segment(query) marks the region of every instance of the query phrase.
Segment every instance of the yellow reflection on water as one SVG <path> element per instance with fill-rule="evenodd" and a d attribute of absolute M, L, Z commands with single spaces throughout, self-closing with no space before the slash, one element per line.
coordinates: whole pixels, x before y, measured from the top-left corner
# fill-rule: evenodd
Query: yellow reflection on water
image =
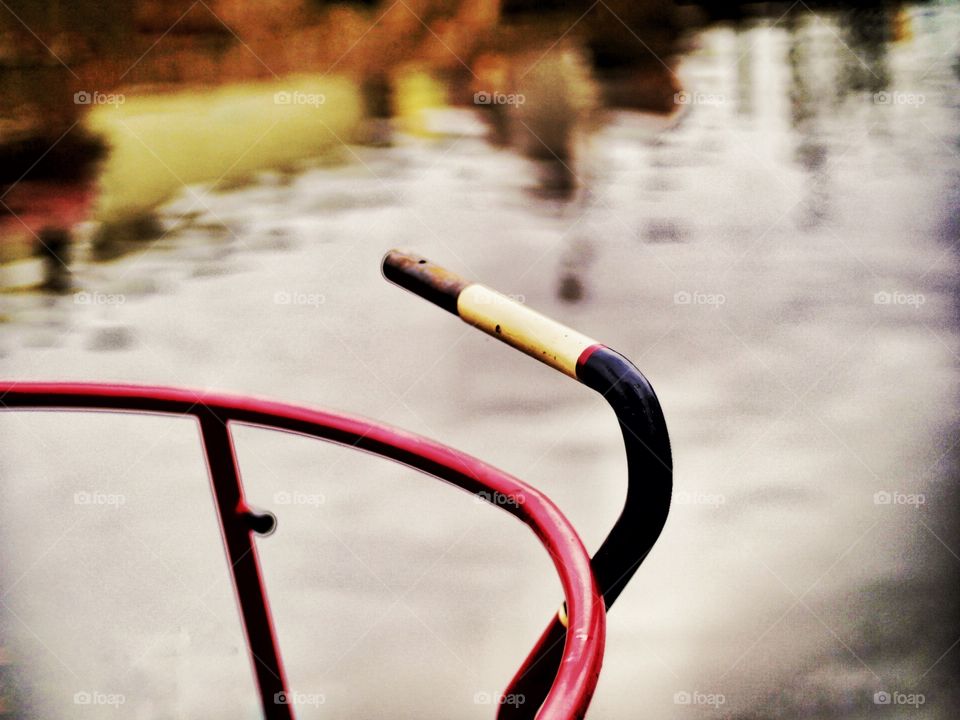
<path fill-rule="evenodd" d="M 443 83 L 435 76 L 423 69 L 410 67 L 399 72 L 395 78 L 394 97 L 396 121 L 400 129 L 410 134 L 424 136 L 432 135 L 427 124 L 425 111 L 431 108 L 443 107 L 448 103 L 447 90 Z"/>
<path fill-rule="evenodd" d="M 357 85 L 346 78 L 298 75 L 268 82 L 238 84 L 212 90 L 194 90 L 151 96 L 125 96 L 121 102 L 96 105 L 86 119 L 91 130 L 103 136 L 111 147 L 100 177 L 100 192 L 95 219 L 109 222 L 120 221 L 140 215 L 176 194 L 184 185 L 203 182 L 228 183 L 242 181 L 258 170 L 292 165 L 301 159 L 329 155 L 342 149 L 342 144 L 355 140 L 362 116 L 362 100 Z"/>

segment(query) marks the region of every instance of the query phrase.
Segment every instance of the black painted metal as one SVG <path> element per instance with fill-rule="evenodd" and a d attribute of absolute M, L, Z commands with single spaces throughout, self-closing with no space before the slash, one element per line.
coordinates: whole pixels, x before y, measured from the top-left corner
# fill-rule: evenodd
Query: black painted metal
<path fill-rule="evenodd" d="M 593 568 L 608 608 L 613 604 L 659 537 L 668 515 L 672 491 L 672 458 L 666 422 L 658 400 L 650 383 L 630 361 L 615 351 L 603 347 L 596 350 L 578 370 L 578 377 L 585 384 L 603 395 L 614 411 L 621 427 L 628 464 L 628 486 L 624 509 L 608 536 L 593 558 Z"/>
<path fill-rule="evenodd" d="M 387 280 L 404 288 L 422 297 L 453 314 L 458 315 L 457 302 L 460 292 L 470 284 L 467 280 L 445 269 L 418 255 L 392 250 L 384 256 L 382 264 L 382 273 Z"/>
<path fill-rule="evenodd" d="M 672 459 L 666 423 L 658 400 L 649 382 L 631 362 L 617 352 L 600 346 L 577 369 L 578 379 L 601 394 L 614 410 L 621 428 L 628 462 L 628 483 L 626 500 L 620 516 L 592 560 L 593 570 L 608 610 L 621 593 L 657 540 L 667 519 L 672 491 Z M 553 681 L 559 666 L 566 630 L 555 616 L 538 642 L 539 654 L 529 657 L 506 693 L 525 697 L 522 704 L 501 704 L 498 715 L 501 720 L 523 720 L 534 718 Z"/>
<path fill-rule="evenodd" d="M 672 459 L 666 422 L 653 388 L 640 371 L 622 355 L 601 345 L 585 349 L 584 358 L 577 366 L 577 378 L 584 384 L 600 393 L 613 408 L 620 425 L 628 462 L 628 483 L 626 500 L 620 516 L 592 560 L 592 567 L 607 608 L 615 602 L 657 540 L 667 519 L 672 491 Z M 523 703 L 501 703 L 497 718 L 515 720 L 535 717 L 553 682 L 560 662 L 566 629 L 555 616 L 541 636 L 534 650 L 514 678 L 504 695 L 523 696 Z M 383 260 L 383 274 L 388 279 L 456 315 L 458 295 L 469 282 L 419 256 L 392 250 Z"/>

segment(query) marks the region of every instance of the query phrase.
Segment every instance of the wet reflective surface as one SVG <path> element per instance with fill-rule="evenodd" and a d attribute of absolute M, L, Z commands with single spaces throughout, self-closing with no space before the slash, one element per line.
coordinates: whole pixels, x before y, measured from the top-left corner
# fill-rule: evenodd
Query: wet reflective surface
<path fill-rule="evenodd" d="M 616 425 L 601 399 L 382 281 L 378 261 L 387 248 L 405 245 L 604 341 L 634 360 L 657 388 L 673 437 L 676 495 L 664 536 L 609 616 L 608 651 L 591 717 L 874 717 L 954 717 L 959 539 L 951 516 L 956 508 L 958 150 L 957 9 L 951 5 L 910 7 L 894 30 L 870 14 L 810 13 L 707 29 L 679 65 L 682 110 L 670 120 L 614 111 L 577 148 L 576 192 L 564 202 L 542 192 L 542 166 L 486 142 L 472 112 L 448 109 L 431 117 L 444 134 L 433 140 L 402 137 L 390 148 L 354 148 L 351 163 L 261 175 L 256 183 L 224 192 L 197 185 L 163 208 L 148 248 L 75 246 L 71 293 L 4 292 L 0 369 L 14 379 L 86 379 L 207 387 L 341 409 L 398 424 L 470 452 L 546 490 L 595 549 L 616 514 L 626 476 Z M 194 426 L 164 419 L 39 413 L 3 415 L 2 632 L 15 664 L 7 674 L 27 717 L 103 716 L 136 717 L 258 717 L 255 699 Z M 490 698 L 502 689 L 560 599 L 550 563 L 519 523 L 414 473 L 310 441 L 240 428 L 237 448 L 250 500 L 279 516 L 278 530 L 259 547 L 300 717 L 492 717 Z M 28 286 L 36 261 L 1 268 L 5 287 Z"/>

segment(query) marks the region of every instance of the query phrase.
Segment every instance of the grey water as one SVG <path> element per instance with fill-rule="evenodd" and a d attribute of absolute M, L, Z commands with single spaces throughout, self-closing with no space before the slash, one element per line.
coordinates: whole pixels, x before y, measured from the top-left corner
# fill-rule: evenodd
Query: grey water
<path fill-rule="evenodd" d="M 600 398 L 381 280 L 378 260 L 391 246 L 407 247 L 509 294 L 623 352 L 653 381 L 669 422 L 675 463 L 675 503 L 661 539 L 609 616 L 605 662 L 590 718 L 953 718 L 960 704 L 956 687 L 960 545 L 956 524 L 958 350 L 958 10 L 954 4 L 907 6 L 910 32 L 879 40 L 836 13 L 806 13 L 705 29 L 678 67 L 686 92 L 669 121 L 612 111 L 578 153 L 579 194 L 567 203 L 537 197 L 535 167 L 472 133 L 475 117 L 453 111 L 440 139 L 402 138 L 391 148 L 357 148 L 357 161 L 219 193 L 194 187 L 159 213 L 171 232 L 140 252 L 74 267 L 76 294 L 4 293 L 0 371 L 4 378 L 119 381 L 223 390 L 342 410 L 392 423 L 467 451 L 545 490 L 595 550 L 622 503 L 626 468 L 615 422 Z M 2 412 L 0 630 L 18 717 L 256 718 L 259 710 L 194 424 L 165 417 Z M 561 599 L 559 583 L 534 537 L 514 519 L 409 470 L 310 440 L 237 427 L 236 442 L 249 500 L 279 515 L 278 531 L 257 543 L 299 717 L 484 718 Z"/>

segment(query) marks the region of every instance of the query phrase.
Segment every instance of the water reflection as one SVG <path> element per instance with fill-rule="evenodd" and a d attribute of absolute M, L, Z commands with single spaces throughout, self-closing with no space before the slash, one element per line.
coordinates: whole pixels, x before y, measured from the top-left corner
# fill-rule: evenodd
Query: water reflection
<path fill-rule="evenodd" d="M 904 24 L 910 21 L 901 14 L 906 12 L 899 7 L 883 5 L 876 7 L 858 7 L 841 12 L 838 16 L 837 27 L 842 30 L 842 41 L 850 51 L 841 55 L 843 63 L 838 89 L 841 95 L 856 92 L 877 93 L 888 88 L 890 83 L 890 73 L 887 61 L 888 43 L 903 40 Z"/>
<path fill-rule="evenodd" d="M 0 352 L 5 374 L 211 386 L 349 409 L 438 436 L 544 486 L 592 544 L 619 503 L 617 431 L 567 384 L 545 393 L 545 380 L 383 286 L 375 266 L 385 246 L 410 245 L 609 341 L 638 361 L 661 392 L 675 442 L 679 499 L 663 540 L 611 621 L 611 641 L 597 717 L 632 717 L 639 702 L 657 717 L 692 717 L 701 709 L 673 702 L 677 691 L 721 691 L 729 717 L 870 717 L 877 690 L 924 691 L 930 718 L 955 715 L 957 544 L 955 526 L 957 349 L 957 8 L 906 4 L 854 10 L 775 10 L 702 27 L 671 13 L 656 36 L 667 64 L 628 53 L 629 32 L 602 47 L 610 18 L 588 16 L 584 34 L 557 41 L 556 24 L 531 20 L 524 3 L 506 3 L 508 40 L 462 54 L 470 72 L 401 15 L 385 17 L 443 63 L 297 88 L 327 95 L 326 107 L 276 108 L 272 95 L 292 88 L 271 77 L 225 92 L 146 94 L 88 116 L 112 134 L 114 153 L 99 168 L 111 221 L 78 223 L 70 245 L 56 228 L 42 231 L 44 255 L 25 279 L 17 262 L 0 270 L 18 292 L 5 292 Z M 461 701 L 509 673 L 557 593 L 540 574 L 504 564 L 503 557 L 528 559 L 516 538 L 452 504 L 411 524 L 396 508 L 428 503 L 413 486 L 377 492 L 358 480 L 388 477 L 347 459 L 332 479 L 317 480 L 315 451 L 280 452 L 265 440 L 250 447 L 310 484 L 330 480 L 329 523 L 383 577 L 435 548 L 437 580 L 409 603 L 420 616 L 435 618 L 444 643 L 396 663 L 399 625 L 359 637 L 361 619 L 382 614 L 384 593 L 336 543 L 279 532 L 269 550 L 285 647 L 291 644 L 301 682 L 355 689 L 337 696 L 345 717 L 375 714 L 369 678 L 409 673 L 389 687 L 396 715 L 483 718 L 489 708 Z M 44 426 L 4 424 L 4 478 L 30 477 L 42 494 L 13 483 L 0 529 L 28 538 L 32 517 L 73 518 L 56 500 L 83 477 L 126 483 L 123 467 L 104 472 L 104 436 L 130 461 L 156 437 L 109 425 L 79 426 L 48 417 Z M 119 681 L 146 718 L 161 716 L 165 700 L 188 716 L 216 717 L 217 707 L 191 693 L 190 667 L 226 687 L 248 687 L 234 638 L 207 638 L 206 623 L 169 633 L 126 615 L 123 631 L 95 622 L 103 655 L 84 659 L 94 677 L 112 678 L 131 636 L 161 648 Z M 62 610 L 31 601 L 51 587 L 75 589 L 77 614 L 100 618 L 102 607 L 71 554 L 21 540 L 23 555 L 4 557 L 4 577 L 29 577 L 4 600 L 56 651 L 73 652 L 84 628 L 68 632 Z M 24 705 L 53 708 L 48 690 L 76 684 L 13 617 L 0 611 L 0 632 L 27 664 L 17 688 Z M 191 451 L 192 435 L 143 466 L 158 487 L 181 494 L 186 484 L 167 464 Z M 145 511 L 138 521 L 184 564 L 199 551 Z M 86 563 L 120 525 L 107 515 L 84 516 Z M 449 607 L 479 602 L 503 610 L 483 634 Z M 442 673 L 451 703 L 425 706 L 414 676 Z M 256 461 L 248 471 L 251 492 L 269 505 L 275 479 Z M 875 493 L 892 490 L 926 496 L 920 509 L 875 502 Z M 456 25 L 441 13 L 426 22 L 447 44 L 460 42 Z M 324 296 L 314 307 L 290 307 L 273 299 L 290 291 Z M 474 92 L 523 94 L 525 102 L 473 103 Z M 211 578 L 223 568 L 215 547 L 202 559 Z M 699 491 L 726 499 L 718 508 L 689 502 Z M 148 596 L 169 606 L 184 600 L 160 587 Z M 315 662 L 320 650 L 332 666 L 342 650 L 350 661 L 329 670 Z M 317 610 L 352 620 L 317 627 Z M 56 461 L 59 442 L 72 450 L 69 472 Z M 365 10 L 340 9 L 352 33 Z M 272 65 L 270 32 L 260 31 L 265 61 Z M 318 519 L 311 514 L 293 522 L 307 534 Z M 424 348 L 439 348 L 435 364 L 423 368 Z M 130 551 L 130 568 L 152 563 Z M 183 675 L 164 674 L 172 657 Z M 40 437 L 55 448 L 31 452 Z"/>
<path fill-rule="evenodd" d="M 443 105 L 472 106 L 490 121 L 492 141 L 523 153 L 538 167 L 537 193 L 547 199 L 569 200 L 578 187 L 579 140 L 597 126 L 602 103 L 666 113 L 674 109 L 673 94 L 680 88 L 671 67 L 693 15 L 664 0 L 544 8 L 482 0 L 452 6 L 439 2 L 325 4 L 275 3 L 269 10 L 227 0 L 205 3 L 117 2 L 109 5 L 11 2 L 0 19 L 4 62 L 0 68 L 3 174 L 0 179 L 7 208 L 0 224 L 4 255 L 15 258 L 40 247 L 39 232 L 48 226 L 63 232 L 87 217 L 103 225 L 94 243 L 95 257 L 113 258 L 129 247 L 157 240 L 149 215 L 188 185 L 210 182 L 221 188 L 255 181 L 254 174 L 271 168 L 296 170 L 312 160 L 352 160 L 343 143 L 388 147 L 394 130 L 429 136 L 422 111 Z M 47 206 L 72 194 L 78 197 L 55 211 Z M 96 165 L 105 147 L 110 150 L 104 164 Z"/>

